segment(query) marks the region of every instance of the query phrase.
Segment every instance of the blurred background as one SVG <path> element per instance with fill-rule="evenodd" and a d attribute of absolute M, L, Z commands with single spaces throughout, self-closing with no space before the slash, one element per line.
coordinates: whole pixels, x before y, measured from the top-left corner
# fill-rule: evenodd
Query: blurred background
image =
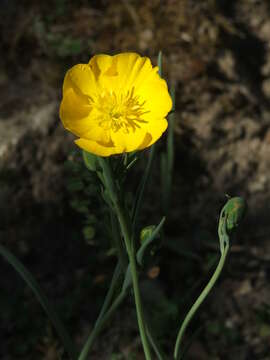
<path fill-rule="evenodd" d="M 1 0 L 0 65 L 0 239 L 33 273 L 56 308 L 78 345 L 83 344 L 97 316 L 115 264 L 115 257 L 108 240 L 108 232 L 104 226 L 106 210 L 97 197 L 98 187 L 96 179 L 84 169 L 79 151 L 73 143 L 73 137 L 64 130 L 59 120 L 58 111 L 64 74 L 74 64 L 87 62 L 96 53 L 114 54 L 123 51 L 134 51 L 150 57 L 155 65 L 159 49 L 163 52 L 164 77 L 176 87 L 176 107 L 174 129 L 175 158 L 171 201 L 165 228 L 165 242 L 141 281 L 144 300 L 149 309 L 157 335 L 167 352 L 172 351 L 178 327 L 190 305 L 205 285 L 218 258 L 217 224 L 219 212 L 226 200 L 226 194 L 244 196 L 248 203 L 248 214 L 232 244 L 230 256 L 221 278 L 188 331 L 188 337 L 198 330 L 186 359 L 203 360 L 229 360 L 269 359 L 270 336 L 270 137 L 270 5 L 268 0 L 151 0 L 93 1 L 49 0 L 45 2 L 30 0 Z M 30 291 L 10 266 L 0 258 L 0 358 L 5 360 L 18 359 L 66 359 L 61 343 L 48 319 Z M 128 298 L 95 344 L 90 359 L 105 360 L 144 359 L 138 334 L 133 299 Z M 166 149 L 166 134 L 157 144 L 157 154 L 141 218 L 142 226 L 157 224 L 164 213 L 159 201 L 161 191 L 160 154 Z M 133 192 L 141 176 L 147 156 L 146 150 L 126 185 L 127 191 Z"/>

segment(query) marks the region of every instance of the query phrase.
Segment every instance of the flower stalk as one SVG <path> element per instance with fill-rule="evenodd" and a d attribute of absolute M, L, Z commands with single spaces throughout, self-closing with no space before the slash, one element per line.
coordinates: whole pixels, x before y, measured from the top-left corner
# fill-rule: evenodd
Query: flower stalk
<path fill-rule="evenodd" d="M 136 253 L 134 245 L 132 239 L 131 228 L 131 221 L 121 202 L 120 197 L 116 189 L 111 169 L 109 163 L 103 158 L 99 157 L 99 163 L 102 169 L 104 178 L 104 184 L 107 189 L 108 190 L 118 219 L 128 255 L 130 265 L 134 294 L 136 310 L 138 322 L 139 330 L 145 355 L 146 360 L 151 360 L 151 352 L 146 333 L 143 311 L 139 286 L 137 269 L 136 258 Z"/>
<path fill-rule="evenodd" d="M 204 289 L 190 309 L 183 322 L 178 333 L 174 352 L 174 360 L 178 360 L 181 356 L 180 353 L 182 340 L 186 330 L 190 322 L 205 299 L 215 284 L 219 277 L 221 273 L 224 266 L 225 262 L 229 249 L 229 244 L 227 244 L 224 249 L 224 251 L 221 256 L 219 262 L 215 271 L 208 283 Z"/>
<path fill-rule="evenodd" d="M 174 351 L 174 360 L 178 360 L 182 356 L 180 353 L 182 340 L 187 327 L 190 322 L 202 303 L 205 299 L 215 284 L 219 277 L 223 269 L 229 251 L 230 245 L 230 237 L 232 233 L 236 230 L 244 215 L 247 207 L 244 199 L 240 197 L 234 197 L 229 199 L 222 209 L 220 213 L 218 229 L 219 242 L 220 246 L 220 253 L 221 253 L 219 262 L 215 271 L 208 283 L 191 308 L 185 318 L 182 324 L 178 333 Z"/>
<path fill-rule="evenodd" d="M 99 316 L 98 320 L 95 325 L 95 326 L 88 339 L 82 350 L 78 359 L 79 360 L 86 360 L 89 352 L 95 340 L 103 328 L 110 319 L 119 306 L 123 301 L 126 295 L 126 291 L 122 290 L 121 292 L 114 301 L 108 310 L 104 313 L 102 317 Z"/>

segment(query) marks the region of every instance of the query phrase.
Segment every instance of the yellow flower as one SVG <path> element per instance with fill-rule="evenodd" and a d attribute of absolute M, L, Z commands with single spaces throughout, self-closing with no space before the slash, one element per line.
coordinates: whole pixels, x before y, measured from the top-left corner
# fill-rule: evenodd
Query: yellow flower
<path fill-rule="evenodd" d="M 77 64 L 66 73 L 63 86 L 63 97 L 60 107 L 60 117 L 65 128 L 77 136 L 76 144 L 87 151 L 102 156 L 106 156 L 143 149 L 151 145 L 158 140 L 167 127 L 166 116 L 172 107 L 172 103 L 165 80 L 160 78 L 157 67 L 153 67 L 148 57 L 140 57 L 137 53 L 122 53 L 112 56 L 102 54 L 92 57 L 88 64 Z"/>

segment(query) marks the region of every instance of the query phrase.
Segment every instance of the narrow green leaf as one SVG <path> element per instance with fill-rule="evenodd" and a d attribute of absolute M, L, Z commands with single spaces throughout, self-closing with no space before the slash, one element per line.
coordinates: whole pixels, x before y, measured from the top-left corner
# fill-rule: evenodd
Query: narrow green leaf
<path fill-rule="evenodd" d="M 158 72 L 161 78 L 162 76 L 162 51 L 159 51 L 158 56 L 157 65 L 159 70 L 158 71 Z"/>
<path fill-rule="evenodd" d="M 174 162 L 174 129 L 175 107 L 175 87 L 173 84 L 170 89 L 170 93 L 172 100 L 173 105 L 170 113 L 168 117 L 168 122 L 167 143 L 167 147 L 166 154 L 164 153 L 161 154 L 161 171 L 162 193 L 162 200 L 163 210 L 166 216 L 168 213 L 172 189 L 173 170 Z"/>
<path fill-rule="evenodd" d="M 165 355 L 163 353 L 162 349 L 161 349 L 157 340 L 153 334 L 152 328 L 150 331 L 150 327 L 148 322 L 146 325 L 146 327 L 147 335 L 150 343 L 156 355 L 158 360 L 165 360 Z"/>
<path fill-rule="evenodd" d="M 49 302 L 46 296 L 32 275 L 18 259 L 8 250 L 2 245 L 0 245 L 0 253 L 5 259 L 17 272 L 32 290 L 38 300 L 50 319 L 58 333 L 59 336 L 62 340 L 65 349 L 68 353 L 71 359 L 76 360 L 77 352 L 67 331 L 54 309 Z"/>
<path fill-rule="evenodd" d="M 86 359 L 87 356 L 98 333 L 99 332 L 95 330 L 100 328 L 100 325 L 103 321 L 104 317 L 106 317 L 106 313 L 109 309 L 115 292 L 118 284 L 118 281 L 122 273 L 120 262 L 118 262 L 114 271 L 114 272 L 109 289 L 107 293 L 102 307 L 98 317 L 95 323 L 94 328 L 91 332 L 88 338 L 88 339 L 82 349 L 80 354 L 79 359 Z"/>
<path fill-rule="evenodd" d="M 121 291 L 120 293 L 114 301 L 111 306 L 105 314 L 91 333 L 79 356 L 77 360 L 84 360 L 88 359 L 88 353 L 91 348 L 94 341 L 99 334 L 112 316 L 118 308 L 122 303 L 125 298 L 127 293 L 125 291 Z"/>
<path fill-rule="evenodd" d="M 149 157 L 148 160 L 145 172 L 144 173 L 141 181 L 136 192 L 134 203 L 132 211 L 132 218 L 133 232 L 135 231 L 139 214 L 141 209 L 143 197 L 146 185 L 150 176 L 152 168 L 155 152 L 155 144 L 153 144 L 150 149 Z M 162 53 L 163 52 L 159 51 L 157 64 L 159 69 L 159 75 L 162 76 Z"/>
<path fill-rule="evenodd" d="M 97 157 L 98 161 L 98 163 L 100 166 L 102 170 L 102 175 L 101 179 L 106 189 L 113 204 L 115 205 L 118 200 L 117 196 L 117 192 L 116 187 L 113 176 L 109 161 L 109 159 L 106 159 L 102 157 Z"/>
<path fill-rule="evenodd" d="M 168 164 L 170 175 L 171 176 L 172 176 L 172 172 L 174 160 L 174 128 L 175 108 L 175 87 L 173 84 L 170 89 L 170 94 L 173 102 L 172 111 L 169 115 L 168 120 L 168 129 L 167 146 L 168 160 Z"/>
<path fill-rule="evenodd" d="M 97 169 L 97 164 L 98 166 L 97 160 L 97 156 L 94 154 L 88 152 L 84 150 L 82 150 L 83 159 L 85 164 L 88 169 L 88 170 L 92 171 L 96 171 Z"/>
<path fill-rule="evenodd" d="M 152 168 L 155 151 L 155 145 L 151 145 L 149 156 L 146 168 L 141 181 L 135 195 L 135 198 L 133 207 L 132 212 L 132 216 L 133 230 L 135 230 L 137 224 L 138 216 L 139 213 L 141 209 L 143 197 L 146 185 L 150 176 L 151 170 Z"/>
<path fill-rule="evenodd" d="M 126 292 L 128 288 L 132 285 L 132 277 L 130 264 L 129 264 L 126 271 L 124 280 L 122 288 L 122 292 Z"/>
<path fill-rule="evenodd" d="M 162 152 L 160 156 L 160 160 L 161 176 L 161 190 L 162 188 L 161 195 L 162 205 L 162 209 L 165 214 L 167 214 L 168 210 L 168 176 L 167 178 L 168 173 L 167 154 L 168 153 Z"/>

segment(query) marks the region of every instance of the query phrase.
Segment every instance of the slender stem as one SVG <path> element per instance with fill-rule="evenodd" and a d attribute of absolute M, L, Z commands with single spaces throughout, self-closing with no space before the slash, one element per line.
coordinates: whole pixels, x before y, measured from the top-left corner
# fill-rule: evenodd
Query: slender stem
<path fill-rule="evenodd" d="M 94 329 L 93 329 L 84 346 L 79 357 L 79 360 L 84 360 L 88 354 L 93 343 L 95 339 L 100 331 L 101 327 L 105 322 L 104 323 L 104 318 L 108 316 L 105 313 L 108 308 L 113 296 L 117 282 L 121 273 L 121 266 L 119 262 L 118 262 L 114 271 L 114 272 L 111 283 L 100 312 L 95 324 Z"/>
<path fill-rule="evenodd" d="M 139 214 L 141 209 L 144 192 L 148 181 L 150 177 L 151 172 L 154 160 L 155 152 L 155 144 L 153 144 L 150 149 L 149 154 L 148 162 L 139 186 L 135 196 L 135 200 L 134 205 L 132 211 L 133 233 L 136 229 Z"/>
<path fill-rule="evenodd" d="M 122 241 L 118 221 L 112 209 L 110 207 L 110 215 L 111 225 L 112 235 L 113 245 L 115 246 L 117 253 L 119 263 L 122 269 L 122 271 L 124 274 L 126 270 L 128 265 L 128 261 L 126 251 L 124 247 L 124 245 Z"/>
<path fill-rule="evenodd" d="M 185 318 L 182 324 L 178 334 L 175 346 L 174 355 L 174 359 L 177 360 L 179 357 L 179 352 L 182 339 L 184 335 L 186 329 L 189 323 L 192 319 L 194 315 L 206 297 L 213 287 L 217 280 L 220 275 L 221 272 L 224 265 L 229 248 L 229 244 L 227 244 L 222 255 L 221 256 L 219 262 L 215 271 L 213 275 L 208 283 L 198 298 L 192 306 Z"/>
<path fill-rule="evenodd" d="M 112 299 L 115 289 L 118 280 L 121 273 L 121 266 L 120 261 L 118 261 L 112 279 L 109 289 L 106 296 L 102 307 L 98 317 L 95 323 L 94 328 L 91 333 L 82 350 L 80 355 L 79 360 L 81 360 L 85 359 L 88 354 L 93 343 L 93 342 L 98 334 L 97 328 L 98 330 L 100 325 L 100 324 L 104 322 L 103 317 L 104 319 L 104 315 L 108 309 Z"/>
<path fill-rule="evenodd" d="M 107 189 L 109 193 L 114 206 L 115 211 L 117 216 L 124 239 L 129 259 L 132 277 L 136 309 L 139 328 L 141 338 L 146 360 L 151 360 L 151 353 L 146 334 L 146 331 L 144 323 L 140 292 L 139 288 L 136 261 L 136 255 L 134 245 L 132 241 L 131 222 L 129 215 L 125 212 L 124 207 L 121 202 L 119 194 L 115 185 L 110 165 L 105 159 L 99 157 L 99 162 L 102 168 L 103 172 L 104 180 L 104 184 Z"/>
<path fill-rule="evenodd" d="M 138 280 L 138 276 L 136 266 L 136 258 L 134 252 L 132 251 L 129 255 L 132 277 L 134 293 L 137 316 L 140 333 L 141 338 L 146 360 L 151 360 L 151 353 L 146 334 L 146 331 L 143 316 L 143 312 L 141 300 L 139 287 Z"/>
<path fill-rule="evenodd" d="M 120 202 L 118 198 L 117 197 L 117 201 L 114 203 L 115 209 L 116 214 L 120 225 L 121 231 L 123 235 L 124 240 L 127 252 L 130 260 L 130 255 L 133 250 L 132 251 L 133 248 L 131 240 L 131 227 L 130 220 L 126 213 L 123 209 L 123 207 Z"/>
<path fill-rule="evenodd" d="M 181 358 L 184 359 L 185 359 L 185 357 L 188 351 L 194 340 L 199 334 L 202 331 L 203 327 L 204 326 L 201 326 L 193 332 L 190 337 L 187 343 L 182 349 L 181 352 Z"/>
<path fill-rule="evenodd" d="M 120 262 L 118 262 L 115 269 L 111 282 L 109 289 L 107 293 L 102 307 L 94 327 L 98 326 L 97 325 L 101 320 L 107 310 L 108 309 L 113 297 L 118 280 L 121 274 L 121 267 Z"/>
<path fill-rule="evenodd" d="M 149 341 L 156 355 L 158 360 L 163 360 L 167 359 L 161 348 L 158 343 L 158 342 L 155 336 L 154 337 L 154 332 L 152 328 L 151 323 L 149 320 L 149 317 L 146 317 L 146 330 Z"/>
<path fill-rule="evenodd" d="M 116 212 L 124 238 L 129 258 L 130 266 L 132 277 L 133 286 L 135 301 L 139 329 L 146 360 L 151 360 L 151 353 L 146 334 L 146 331 L 144 323 L 143 312 L 140 293 L 138 279 L 135 250 L 132 243 L 131 244 L 130 227 L 128 221 L 118 200 L 115 204 L 115 208 Z"/>
<path fill-rule="evenodd" d="M 117 309 L 124 299 L 126 295 L 126 291 L 122 291 L 115 300 L 109 309 L 95 326 L 94 329 L 90 335 L 78 359 L 79 360 L 85 360 L 87 357 L 89 351 L 92 346 L 95 339 L 101 331 L 106 323 Z"/>

